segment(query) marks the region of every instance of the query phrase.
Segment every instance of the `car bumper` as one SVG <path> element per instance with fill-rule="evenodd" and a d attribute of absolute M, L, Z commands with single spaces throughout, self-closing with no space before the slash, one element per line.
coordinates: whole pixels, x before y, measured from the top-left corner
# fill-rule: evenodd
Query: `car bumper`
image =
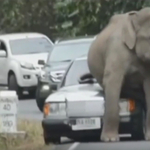
<path fill-rule="evenodd" d="M 53 82 L 50 78 L 49 85 L 53 91 L 56 91 L 58 86 L 60 82 Z"/>
<path fill-rule="evenodd" d="M 36 87 L 38 82 L 38 75 L 40 71 L 41 70 L 32 70 L 21 68 L 19 72 L 18 74 L 17 72 L 17 81 L 19 86 L 22 87 L 26 88 L 31 87 Z"/>
<path fill-rule="evenodd" d="M 84 130 L 74 131 L 72 129 L 72 123 L 76 121 L 77 117 L 75 118 L 69 118 L 65 117 L 63 118 L 47 118 L 43 119 L 42 124 L 43 129 L 45 138 L 47 138 L 53 136 L 59 136 L 57 137 L 65 136 L 71 138 L 80 138 L 85 137 L 89 135 L 90 136 L 99 136 L 100 132 L 101 134 L 102 124 L 102 120 L 100 117 L 101 123 L 101 128 L 97 129 Z M 122 134 L 131 133 L 132 128 L 131 128 L 133 120 L 138 116 L 138 113 L 136 113 L 129 116 L 121 116 L 120 119 L 120 126 L 119 133 Z"/>
<path fill-rule="evenodd" d="M 53 90 L 54 91 L 58 90 L 57 89 L 57 87 L 59 83 L 50 83 L 49 85 Z"/>

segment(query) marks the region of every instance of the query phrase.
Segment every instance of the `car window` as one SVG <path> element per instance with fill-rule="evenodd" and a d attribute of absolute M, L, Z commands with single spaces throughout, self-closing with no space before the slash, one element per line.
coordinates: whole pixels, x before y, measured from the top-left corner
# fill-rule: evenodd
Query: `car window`
<path fill-rule="evenodd" d="M 63 86 L 66 86 L 75 85 L 79 84 L 78 80 L 80 77 L 82 75 L 86 73 L 89 73 L 89 69 L 87 64 L 87 60 L 80 60 L 78 61 L 74 61 L 74 62 L 68 71 L 65 78 L 64 77 L 64 82 Z"/>
<path fill-rule="evenodd" d="M 40 37 L 38 38 L 29 38 L 23 39 L 11 40 L 9 41 L 12 54 L 15 55 L 29 54 L 40 53 L 49 52 L 51 51 L 53 47 L 52 43 L 45 38 L 44 37 Z"/>
<path fill-rule="evenodd" d="M 55 45 L 53 50 L 49 58 L 48 59 L 48 63 L 61 61 L 72 60 L 83 55 L 87 55 L 90 46 L 92 41 L 88 42 L 90 41 L 86 42 L 82 42 L 74 43 L 61 44 Z"/>

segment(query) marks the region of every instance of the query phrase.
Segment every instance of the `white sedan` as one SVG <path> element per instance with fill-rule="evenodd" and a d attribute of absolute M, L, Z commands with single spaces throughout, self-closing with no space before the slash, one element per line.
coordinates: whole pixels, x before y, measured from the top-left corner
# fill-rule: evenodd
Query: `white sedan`
<path fill-rule="evenodd" d="M 58 88 L 57 92 L 53 93 L 46 99 L 44 109 L 44 117 L 42 123 L 43 130 L 45 143 L 48 144 L 51 142 L 55 143 L 60 141 L 60 136 L 65 136 L 76 140 L 84 138 L 96 139 L 100 139 L 100 135 L 103 123 L 104 105 L 104 94 L 102 88 L 96 83 L 92 83 L 93 80 L 89 78 L 82 81 L 83 82 L 79 81 L 80 76 L 84 74 L 89 72 L 87 64 L 87 60 L 87 57 L 78 58 L 73 62 L 71 63 Z M 128 98 L 122 98 L 119 105 L 120 109 L 120 123 L 119 134 L 131 134 L 133 139 L 142 140 L 144 136 L 144 130 L 143 125 L 144 115 L 141 103 L 136 102 L 132 99 Z"/>

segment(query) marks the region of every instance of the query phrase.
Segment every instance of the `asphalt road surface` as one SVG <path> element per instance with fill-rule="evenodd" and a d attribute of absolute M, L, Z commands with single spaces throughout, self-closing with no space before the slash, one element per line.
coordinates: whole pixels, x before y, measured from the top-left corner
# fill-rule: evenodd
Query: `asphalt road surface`
<path fill-rule="evenodd" d="M 37 120 L 41 121 L 43 116 L 42 114 L 38 109 L 36 103 L 36 101 L 32 99 L 27 99 L 25 100 L 21 100 L 19 101 L 18 112 L 18 117 L 21 118 L 28 119 Z"/>
<path fill-rule="evenodd" d="M 75 143 L 73 144 L 69 147 L 63 147 L 63 145 L 60 146 L 56 146 L 58 147 L 54 150 L 148 150 L 150 146 L 150 142 L 146 142 L 142 141 L 144 142 L 126 142 L 110 143 L 99 143 L 101 142 L 93 143 Z"/>
<path fill-rule="evenodd" d="M 63 142 L 59 145 L 54 145 L 52 149 L 55 150 L 149 150 L 150 148 L 150 142 L 142 141 L 133 142 L 128 139 L 117 143 L 111 143 L 93 142 L 75 142 L 71 140 L 66 138 L 62 138 L 61 141 Z M 36 103 L 34 99 L 25 99 L 27 100 L 23 100 L 19 101 L 19 108 L 18 117 L 20 118 L 40 120 L 39 121 L 42 119 L 42 114 L 38 109 L 36 105 Z"/>

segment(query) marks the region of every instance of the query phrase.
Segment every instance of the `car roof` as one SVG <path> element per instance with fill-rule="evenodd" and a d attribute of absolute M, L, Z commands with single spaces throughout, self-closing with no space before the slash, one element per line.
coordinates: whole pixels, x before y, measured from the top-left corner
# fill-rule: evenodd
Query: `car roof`
<path fill-rule="evenodd" d="M 83 36 L 85 37 L 81 36 L 83 37 L 78 37 L 74 38 L 64 39 L 56 41 L 55 43 L 56 45 L 60 44 L 58 45 L 65 44 L 74 43 L 85 42 L 89 42 L 87 41 L 91 42 L 97 37 L 95 36 Z"/>
<path fill-rule="evenodd" d="M 0 34 L 0 38 L 3 39 L 13 40 L 20 39 L 28 37 L 32 38 L 35 37 L 45 37 L 45 35 L 40 33 L 30 32 L 25 32 L 27 33 L 23 32 L 25 33 L 14 33 L 4 34 Z"/>

